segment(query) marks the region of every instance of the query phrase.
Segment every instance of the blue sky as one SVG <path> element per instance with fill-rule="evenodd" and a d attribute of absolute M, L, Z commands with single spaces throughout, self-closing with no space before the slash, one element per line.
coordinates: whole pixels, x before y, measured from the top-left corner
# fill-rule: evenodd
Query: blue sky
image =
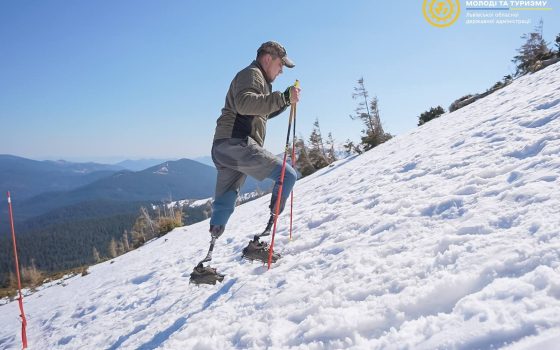
<path fill-rule="evenodd" d="M 0 154 L 12 154 L 29 158 L 113 162 L 129 158 L 192 158 L 209 155 L 216 120 L 220 113 L 228 87 L 234 75 L 252 61 L 260 44 L 268 39 L 282 42 L 297 68 L 286 69 L 273 85 L 276 90 L 283 90 L 297 78 L 302 83 L 302 97 L 298 109 L 298 133 L 307 138 L 317 116 L 324 134 L 331 132 L 339 144 L 348 139 L 358 140 L 362 126 L 349 118 L 358 103 L 351 96 L 357 80 L 363 76 L 369 93 L 378 97 L 382 121 L 387 132 L 398 135 L 415 129 L 419 114 L 433 106 L 441 105 L 446 109 L 452 101 L 468 93 L 482 92 L 515 68 L 510 61 L 523 41 L 519 36 L 532 30 L 541 17 L 544 21 L 544 38 L 551 43 L 560 31 L 557 1 L 547 1 L 553 11 L 525 11 L 521 16 L 532 19 L 532 24 L 474 25 L 465 23 L 464 0 L 461 16 L 451 27 L 437 28 L 427 23 L 422 14 L 422 1 L 292 1 L 266 2 L 260 1 L 98 0 L 54 1 L 2 0 L 0 17 Z M 266 145 L 272 152 L 281 153 L 286 136 L 288 112 L 269 122 Z"/>

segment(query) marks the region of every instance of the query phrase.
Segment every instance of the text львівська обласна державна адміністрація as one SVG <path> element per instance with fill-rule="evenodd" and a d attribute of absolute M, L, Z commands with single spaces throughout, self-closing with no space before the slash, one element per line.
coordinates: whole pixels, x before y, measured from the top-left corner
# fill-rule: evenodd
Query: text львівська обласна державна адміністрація
<path fill-rule="evenodd" d="M 466 1 L 465 5 L 468 7 L 487 7 L 491 8 L 500 6 L 501 7 L 510 7 L 508 6 L 517 7 L 545 7 L 548 5 L 548 1 L 485 1 L 475 0 L 473 1 Z"/>

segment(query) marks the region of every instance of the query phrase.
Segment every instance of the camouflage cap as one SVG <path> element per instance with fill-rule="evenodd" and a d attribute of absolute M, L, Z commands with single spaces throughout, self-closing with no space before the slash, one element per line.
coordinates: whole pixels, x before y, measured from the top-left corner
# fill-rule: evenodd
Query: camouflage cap
<path fill-rule="evenodd" d="M 283 63 L 286 67 L 291 68 L 295 67 L 295 63 L 288 57 L 285 49 L 282 45 L 277 42 L 273 41 L 269 41 L 262 44 L 259 48 L 257 52 L 257 57 L 263 53 L 267 53 L 273 55 L 282 59 Z"/>

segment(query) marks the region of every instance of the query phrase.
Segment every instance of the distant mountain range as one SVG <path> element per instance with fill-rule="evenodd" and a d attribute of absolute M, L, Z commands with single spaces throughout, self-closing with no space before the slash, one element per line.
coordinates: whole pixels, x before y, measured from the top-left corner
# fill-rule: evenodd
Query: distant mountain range
<path fill-rule="evenodd" d="M 109 165 L 93 163 L 72 163 L 64 161 L 38 161 L 10 155 L 0 155 L 0 189 L 3 197 L 6 191 L 11 191 L 12 195 L 19 200 L 30 198 L 44 192 L 59 191 L 65 191 L 80 187 L 111 175 L 125 168 L 115 165 Z"/>
<path fill-rule="evenodd" d="M 166 161 L 141 171 L 124 170 L 124 166 L 133 167 L 140 167 L 156 160 L 126 161 L 116 165 L 109 165 L 93 163 L 74 163 L 63 161 L 37 161 L 9 155 L 0 155 L 0 189 L 4 197 L 6 191 L 11 190 L 14 208 L 17 212 L 16 220 L 21 222 L 38 216 L 47 217 L 51 211 L 61 212 L 72 213 L 71 206 L 78 206 L 81 212 L 88 202 L 107 203 L 107 201 L 122 202 L 157 202 L 181 199 L 199 199 L 212 197 L 214 193 L 216 174 L 216 168 L 188 159 L 182 159 L 174 161 Z M 250 177 L 241 191 L 243 193 L 254 191 L 258 187 L 265 189 L 271 186 L 271 181 L 260 183 Z M 0 199 L 0 211 L 6 212 L 6 202 Z M 7 220 L 0 220 L 0 228 L 3 223 Z M 58 220 L 64 219 L 57 213 Z"/>
<path fill-rule="evenodd" d="M 92 260 L 92 247 L 107 256 L 108 243 L 113 239 L 121 240 L 125 231 L 131 232 L 139 215 L 141 205 L 150 209 L 153 204 L 178 200 L 206 199 L 213 196 L 217 171 L 214 167 L 189 159 L 165 161 L 140 171 L 132 171 L 123 168 L 141 168 L 156 160 L 129 161 L 114 165 L 90 163 L 74 163 L 63 161 L 37 161 L 9 155 L 0 155 L 0 285 L 5 284 L 10 266 L 11 248 L 6 191 L 11 191 L 14 211 L 14 218 L 21 264 L 28 266 L 33 261 L 40 270 L 57 271 L 78 266 Z M 273 186 L 271 181 L 261 183 L 249 178 L 241 192 L 252 192 L 258 187 L 265 190 Z M 202 208 L 199 213 L 193 211 L 188 213 L 185 222 L 189 223 L 206 218 Z"/>
<path fill-rule="evenodd" d="M 167 161 L 173 161 L 178 159 L 138 159 L 136 160 L 125 160 L 115 164 L 115 166 L 121 167 L 128 170 L 135 171 L 141 171 L 146 169 L 163 163 Z M 193 158 L 191 159 L 195 161 L 212 167 L 215 167 L 211 156 L 203 156 L 199 157 Z"/>
<path fill-rule="evenodd" d="M 84 202 L 102 200 L 123 201 L 128 202 L 147 201 L 158 202 L 175 199 L 198 199 L 211 197 L 214 190 L 216 173 L 215 169 L 197 162 L 186 159 L 175 161 L 169 161 L 142 171 L 134 172 L 127 170 L 119 171 L 91 183 L 69 191 L 47 192 L 28 199 L 21 203 L 20 217 L 28 218 L 44 214 L 55 208 L 66 207 Z"/>
<path fill-rule="evenodd" d="M 146 169 L 163 163 L 172 160 L 177 160 L 175 159 L 140 159 L 136 160 L 125 160 L 115 164 L 117 166 L 128 170 L 135 171 L 141 171 Z M 198 161 L 197 158 L 193 160 Z"/>

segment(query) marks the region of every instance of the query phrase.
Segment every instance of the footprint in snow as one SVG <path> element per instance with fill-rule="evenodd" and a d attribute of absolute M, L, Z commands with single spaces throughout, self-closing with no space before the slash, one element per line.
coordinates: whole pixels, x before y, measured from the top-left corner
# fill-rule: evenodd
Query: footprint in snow
<path fill-rule="evenodd" d="M 519 124 L 522 126 L 528 128 L 538 128 L 548 124 L 549 123 L 560 117 L 560 112 L 557 112 L 541 118 L 528 122 L 524 122 Z"/>
<path fill-rule="evenodd" d="M 548 138 L 543 138 L 530 145 L 524 146 L 522 149 L 512 152 L 505 154 L 508 156 L 519 159 L 524 159 L 538 155 L 544 148 L 549 140 Z"/>
<path fill-rule="evenodd" d="M 535 107 L 535 110 L 541 110 L 548 109 L 557 105 L 560 104 L 560 99 L 557 99 L 555 100 L 541 104 Z"/>

